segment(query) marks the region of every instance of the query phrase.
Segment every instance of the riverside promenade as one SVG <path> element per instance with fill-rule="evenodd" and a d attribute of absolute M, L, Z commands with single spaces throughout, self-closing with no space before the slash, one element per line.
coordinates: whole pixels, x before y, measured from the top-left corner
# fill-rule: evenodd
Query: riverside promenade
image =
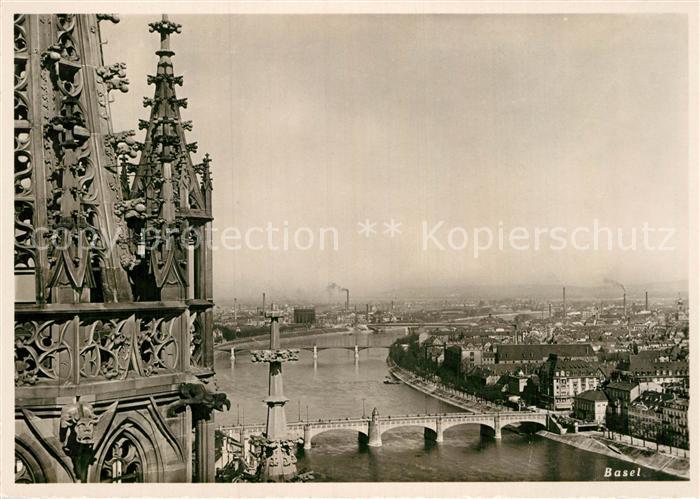
<path fill-rule="evenodd" d="M 476 413 L 513 411 L 508 407 L 485 400 L 474 395 L 437 382 L 426 379 L 398 366 L 388 358 L 389 371 L 392 375 L 407 385 L 414 389 L 439 400 L 445 403 L 464 410 L 468 412 Z"/>

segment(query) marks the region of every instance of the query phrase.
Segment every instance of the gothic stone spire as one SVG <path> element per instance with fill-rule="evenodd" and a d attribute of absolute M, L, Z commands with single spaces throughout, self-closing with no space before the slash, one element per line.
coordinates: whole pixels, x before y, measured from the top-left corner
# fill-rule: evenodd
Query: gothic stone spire
<path fill-rule="evenodd" d="M 183 85 L 183 77 L 174 74 L 172 58 L 175 54 L 170 47 L 170 34 L 181 32 L 181 25 L 169 20 L 164 14 L 161 20 L 149 24 L 149 31 L 160 33 L 160 49 L 156 51 L 158 61 L 156 75 L 148 75 L 147 82 L 156 86 L 153 98 L 144 98 L 144 107 L 151 107 L 150 120 L 140 120 L 139 129 L 146 129 L 146 137 L 143 146 L 139 165 L 132 190 L 132 198 L 144 198 L 149 216 L 163 219 L 166 223 L 172 223 L 176 217 L 211 218 L 211 211 L 206 202 L 206 193 L 211 189 L 208 171 L 208 161 L 202 164 L 194 164 L 190 154 L 197 151 L 197 143 L 187 143 L 185 132 L 192 129 L 191 122 L 182 120 L 179 109 L 187 107 L 187 98 L 177 98 L 175 87 Z"/>

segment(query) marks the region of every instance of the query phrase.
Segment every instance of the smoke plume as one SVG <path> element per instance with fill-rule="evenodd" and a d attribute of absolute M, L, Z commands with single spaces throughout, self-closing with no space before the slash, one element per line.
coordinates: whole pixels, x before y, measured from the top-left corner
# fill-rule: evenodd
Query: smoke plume
<path fill-rule="evenodd" d="M 623 284 L 617 281 L 611 279 L 605 278 L 604 281 L 606 284 L 610 284 L 618 287 L 624 292 L 626 292 L 626 290 Z"/>

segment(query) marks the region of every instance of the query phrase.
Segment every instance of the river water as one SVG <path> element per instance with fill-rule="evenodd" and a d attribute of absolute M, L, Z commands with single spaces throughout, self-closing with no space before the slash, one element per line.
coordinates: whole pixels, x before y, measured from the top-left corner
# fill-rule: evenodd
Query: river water
<path fill-rule="evenodd" d="M 501 442 L 482 436 L 478 425 L 465 425 L 445 430 L 443 443 L 425 442 L 421 428 L 399 428 L 383 433 L 383 447 L 373 448 L 358 444 L 357 433 L 346 430 L 331 431 L 314 437 L 312 450 L 299 451 L 298 468 L 302 471 L 313 471 L 317 481 L 359 482 L 368 481 L 573 481 L 604 480 L 605 468 L 636 469 L 636 465 L 578 449 L 534 435 L 526 435 L 504 430 Z M 370 413 L 375 406 L 382 415 L 396 415 L 461 411 L 401 384 L 385 384 L 387 349 L 362 350 L 357 363 L 351 350 L 332 349 L 318 351 L 318 359 L 315 364 L 310 351 L 301 350 L 300 361 L 283 365 L 288 422 L 310 419 L 355 417 Z M 233 406 L 230 411 L 216 414 L 216 425 L 265 422 L 266 408 L 263 400 L 267 394 L 267 364 L 252 364 L 248 353 L 238 352 L 233 368 L 227 352 L 216 352 L 217 385 L 228 394 Z M 356 336 L 344 334 L 310 340 L 295 340 L 299 345 L 344 346 L 366 344 L 365 332 Z M 673 476 L 643 468 L 640 480 L 675 480 Z"/>

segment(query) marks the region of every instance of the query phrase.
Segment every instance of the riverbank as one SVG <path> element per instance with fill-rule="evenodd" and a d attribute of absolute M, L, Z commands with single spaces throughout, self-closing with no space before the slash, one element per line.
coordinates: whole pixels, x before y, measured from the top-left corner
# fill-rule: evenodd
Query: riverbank
<path fill-rule="evenodd" d="M 651 449 L 638 447 L 607 439 L 600 432 L 570 433 L 559 435 L 544 430 L 537 433 L 542 437 L 584 450 L 629 462 L 683 479 L 690 479 L 689 458 L 662 454 Z"/>
<path fill-rule="evenodd" d="M 648 448 L 642 448 L 607 439 L 600 433 L 596 432 L 557 434 L 544 430 L 537 433 L 542 437 L 580 449 L 633 463 L 646 468 L 684 479 L 689 479 L 689 459 L 683 457 L 663 454 Z M 388 360 L 389 372 L 408 386 L 452 406 L 462 409 L 468 412 L 491 412 L 500 410 L 498 406 L 474 399 L 471 395 L 427 381 L 400 367 Z"/>
<path fill-rule="evenodd" d="M 478 413 L 489 412 L 496 412 L 504 409 L 501 407 L 479 399 L 469 394 L 432 382 L 426 380 L 415 375 L 409 371 L 398 366 L 390 360 L 388 360 L 389 372 L 395 377 L 411 388 L 430 396 L 452 406 L 459 408 L 468 412 Z"/>

